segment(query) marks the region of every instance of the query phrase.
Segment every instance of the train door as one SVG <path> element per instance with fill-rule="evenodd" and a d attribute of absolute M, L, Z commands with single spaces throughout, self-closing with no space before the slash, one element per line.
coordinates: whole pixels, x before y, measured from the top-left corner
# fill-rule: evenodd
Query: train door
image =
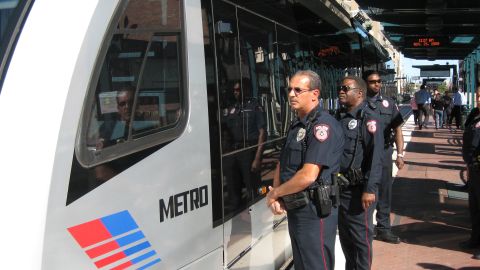
<path fill-rule="evenodd" d="M 138 269 L 199 269 L 206 265 L 211 269 L 222 269 L 222 229 L 212 225 L 212 195 L 209 146 L 206 80 L 202 41 L 203 43 L 200 0 L 167 0 L 163 1 L 132 0 L 128 1 L 99 1 L 81 48 L 66 103 L 60 131 L 48 209 L 42 269 L 124 269 L 132 266 Z"/>
<path fill-rule="evenodd" d="M 212 12 L 205 11 L 209 14 L 209 42 L 206 46 L 207 80 L 211 79 L 209 86 L 209 97 L 211 152 L 218 153 L 218 158 L 212 157 L 212 164 L 216 163 L 222 168 L 212 186 L 220 186 L 214 194 L 221 194 L 213 204 L 221 205 L 216 212 L 218 219 L 223 225 L 224 234 L 225 264 L 227 268 L 257 267 L 261 266 L 265 269 L 278 268 L 288 254 L 289 241 L 285 226 L 275 231 L 282 231 L 283 236 L 274 238 L 272 232 L 274 227 L 283 221 L 286 217 L 274 217 L 267 208 L 263 199 L 267 186 L 272 184 L 274 170 L 282 141 L 282 123 L 281 116 L 287 99 L 273 80 L 278 73 L 275 62 L 277 56 L 275 23 L 230 3 L 222 1 L 213 1 Z M 205 6 L 210 6 L 209 1 L 204 1 Z M 266 245 L 258 252 L 260 245 Z M 215 75 L 210 78 L 209 73 Z"/>

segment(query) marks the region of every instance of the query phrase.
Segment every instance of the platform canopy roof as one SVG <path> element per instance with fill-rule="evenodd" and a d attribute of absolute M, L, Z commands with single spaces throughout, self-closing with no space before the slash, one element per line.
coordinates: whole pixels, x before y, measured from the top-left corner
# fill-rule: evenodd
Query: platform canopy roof
<path fill-rule="evenodd" d="M 342 5 L 335 1 L 303 0 L 267 0 L 263 1 L 253 0 L 230 0 L 231 2 L 247 9 L 252 10 L 261 16 L 272 19 L 284 26 L 295 29 L 304 34 L 309 35 L 310 39 L 303 39 L 303 42 L 308 43 L 312 51 L 317 55 L 322 52 L 334 49 L 339 52 L 334 55 L 322 56 L 323 61 L 329 66 L 344 68 L 363 65 L 367 66 L 388 61 L 390 57 L 387 50 L 360 25 L 353 23 L 349 14 Z"/>
<path fill-rule="evenodd" d="M 463 59 L 480 45 L 480 0 L 404 0 L 398 1 L 376 0 L 356 0 L 362 9 L 373 19 L 382 23 L 386 35 L 396 47 L 407 57 L 417 59 L 427 59 L 431 60 L 442 59 Z"/>

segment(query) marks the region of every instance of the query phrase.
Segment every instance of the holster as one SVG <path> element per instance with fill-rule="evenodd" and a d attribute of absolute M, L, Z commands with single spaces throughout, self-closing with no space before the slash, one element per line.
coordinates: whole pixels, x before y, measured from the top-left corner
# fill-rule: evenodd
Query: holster
<path fill-rule="evenodd" d="M 308 202 L 308 197 L 306 192 L 304 191 L 300 191 L 302 192 L 299 192 L 283 196 L 282 195 L 282 199 L 284 203 L 287 210 L 290 210 L 298 208 L 303 206 L 307 204 Z"/>
<path fill-rule="evenodd" d="M 321 185 L 309 191 L 311 194 L 311 198 L 317 210 L 317 214 L 321 217 L 325 217 L 331 214 L 332 206 L 332 186 L 328 185 Z"/>
<path fill-rule="evenodd" d="M 348 179 L 349 183 L 348 187 L 349 186 L 356 186 L 364 183 L 363 173 L 362 173 L 361 169 L 348 169 L 343 175 Z"/>

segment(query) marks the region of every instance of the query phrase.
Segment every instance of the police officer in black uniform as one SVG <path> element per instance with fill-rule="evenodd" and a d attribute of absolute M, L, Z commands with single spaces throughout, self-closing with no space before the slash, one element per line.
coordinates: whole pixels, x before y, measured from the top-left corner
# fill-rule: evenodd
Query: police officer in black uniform
<path fill-rule="evenodd" d="M 243 204 L 251 201 L 257 193 L 256 191 L 261 183 L 261 177 L 260 172 L 263 148 L 263 144 L 266 134 L 266 123 L 264 115 L 264 111 L 260 104 L 255 98 L 251 97 L 250 84 L 250 80 L 244 79 L 241 86 L 240 82 L 235 82 L 232 91 L 233 101 L 230 106 L 224 109 L 223 125 L 226 127 L 223 142 L 224 144 L 223 149 L 229 151 L 235 151 L 235 153 L 225 156 L 223 160 L 224 174 L 226 178 L 228 195 L 229 195 L 229 209 L 233 211 L 239 210 Z M 246 194 L 243 193 L 243 186 L 246 190 Z M 243 86 L 243 92 L 240 90 Z"/>
<path fill-rule="evenodd" d="M 382 161 L 384 145 L 383 128 L 378 115 L 372 109 L 372 105 L 365 101 L 366 85 L 360 77 L 348 76 L 343 79 L 338 91 L 339 102 L 343 107 L 336 112 L 336 117 L 340 122 L 345 134 L 345 144 L 340 167 L 340 174 L 338 178 L 341 188 L 338 224 L 340 241 L 346 260 L 345 270 L 364 270 L 371 268 L 372 256 L 373 226 L 373 214 L 378 187 L 380 183 L 382 171 Z"/>
<path fill-rule="evenodd" d="M 307 70 L 299 71 L 291 78 L 288 91 L 291 108 L 297 113 L 298 118 L 291 123 L 285 144 L 281 153 L 280 160 L 275 172 L 273 185 L 267 195 L 267 204 L 274 214 L 282 214 L 286 209 L 293 254 L 294 266 L 296 270 L 334 270 L 334 249 L 336 235 L 338 211 L 335 205 L 338 200 L 338 186 L 332 185 L 332 174 L 339 171 L 340 158 L 342 154 L 344 138 L 342 130 L 338 122 L 327 112 L 319 108 L 320 78 L 315 72 Z"/>
<path fill-rule="evenodd" d="M 391 208 L 391 200 L 393 179 L 392 174 L 392 166 L 393 142 L 395 142 L 397 149 L 397 157 L 395 162 L 398 169 L 402 169 L 404 165 L 403 156 L 404 156 L 403 149 L 404 145 L 402 129 L 403 119 L 397 107 L 392 99 L 386 96 L 382 96 L 380 92 L 382 84 L 382 80 L 380 75 L 377 71 L 369 70 L 364 73 L 363 78 L 367 84 L 367 100 L 374 104 L 374 111 L 380 115 L 380 119 L 384 128 L 383 132 L 385 144 L 384 147 L 384 153 L 382 173 L 382 177 L 378 194 L 378 199 L 376 207 L 377 212 L 376 215 L 375 239 L 395 244 L 401 243 L 399 237 L 395 235 L 391 232 L 390 214 Z"/>
<path fill-rule="evenodd" d="M 465 242 L 461 243 L 461 247 L 468 249 L 480 248 L 480 86 L 476 92 L 476 97 L 477 107 L 470 112 L 465 123 L 465 130 L 463 136 L 463 144 L 462 151 L 463 157 L 468 169 L 469 207 L 472 227 L 470 239 Z M 476 259 L 480 259 L 480 249 L 472 257 Z"/>

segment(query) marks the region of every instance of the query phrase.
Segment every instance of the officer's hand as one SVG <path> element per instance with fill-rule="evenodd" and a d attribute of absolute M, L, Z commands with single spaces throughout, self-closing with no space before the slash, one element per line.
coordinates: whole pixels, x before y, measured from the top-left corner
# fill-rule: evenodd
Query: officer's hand
<path fill-rule="evenodd" d="M 279 198 L 275 196 L 274 188 L 270 186 L 268 187 L 269 191 L 266 196 L 266 202 L 268 207 L 270 208 L 278 199 Z"/>
<path fill-rule="evenodd" d="M 397 167 L 397 168 L 401 170 L 404 166 L 404 161 L 402 157 L 397 157 L 396 161 L 395 162 L 395 163 Z"/>
<path fill-rule="evenodd" d="M 362 199 L 361 197 L 363 209 L 366 210 L 375 202 L 375 194 L 364 192 L 362 195 Z"/>
<path fill-rule="evenodd" d="M 282 201 L 276 200 L 270 207 L 270 209 L 274 215 L 280 215 L 285 213 L 285 209 L 284 205 Z"/>

